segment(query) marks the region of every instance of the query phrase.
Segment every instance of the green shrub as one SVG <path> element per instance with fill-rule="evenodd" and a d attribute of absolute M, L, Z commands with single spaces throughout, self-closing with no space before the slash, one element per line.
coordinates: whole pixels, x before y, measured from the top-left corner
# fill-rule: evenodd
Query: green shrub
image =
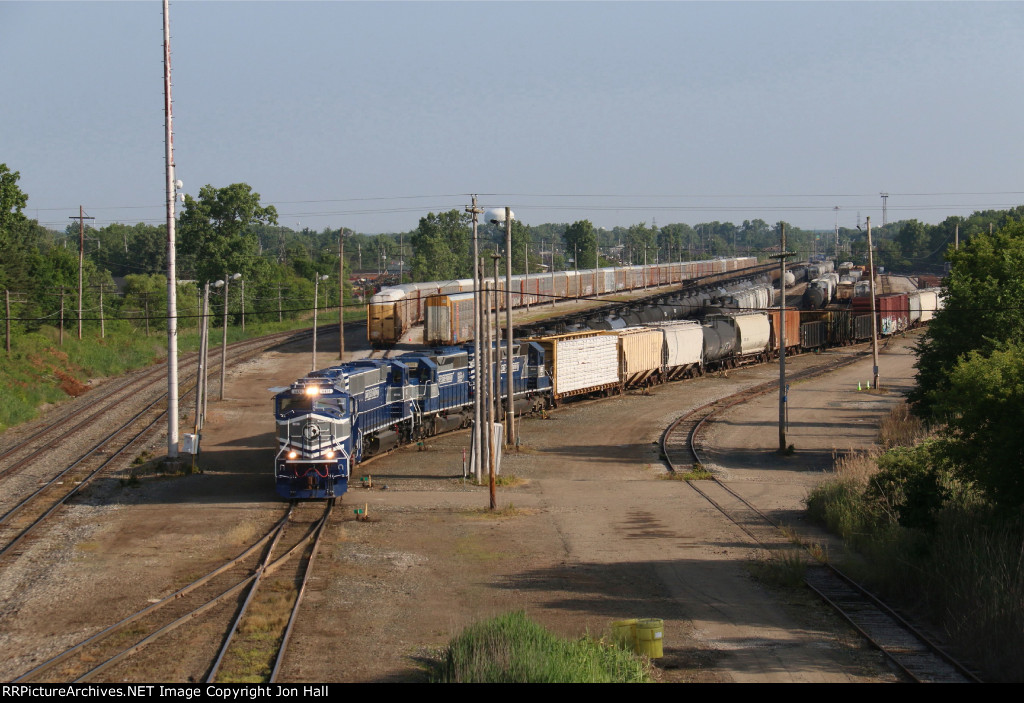
<path fill-rule="evenodd" d="M 538 624 L 528 619 L 523 612 L 513 612 L 468 627 L 451 641 L 445 652 L 444 659 L 432 676 L 433 682 L 464 683 L 638 683 L 651 681 L 648 667 L 644 660 L 630 653 L 588 638 L 565 640 L 557 637 Z"/>

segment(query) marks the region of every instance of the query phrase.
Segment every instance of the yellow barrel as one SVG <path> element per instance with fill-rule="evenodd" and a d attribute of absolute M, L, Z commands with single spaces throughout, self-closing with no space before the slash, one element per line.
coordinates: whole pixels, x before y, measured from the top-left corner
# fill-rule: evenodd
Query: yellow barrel
<path fill-rule="evenodd" d="M 650 618 L 636 620 L 636 653 L 645 655 L 652 659 L 663 657 L 663 620 Z"/>
<path fill-rule="evenodd" d="M 627 649 L 635 651 L 636 647 L 636 633 L 637 619 L 627 619 L 618 621 L 612 623 L 612 633 L 614 644 L 621 649 Z"/>

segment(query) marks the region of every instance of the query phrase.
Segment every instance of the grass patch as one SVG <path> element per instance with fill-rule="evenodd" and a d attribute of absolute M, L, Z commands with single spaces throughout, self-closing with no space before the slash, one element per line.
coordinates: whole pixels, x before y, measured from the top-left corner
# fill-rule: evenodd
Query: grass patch
<path fill-rule="evenodd" d="M 805 578 L 807 563 L 802 553 L 795 549 L 785 549 L 749 564 L 748 569 L 753 577 L 760 581 L 771 585 L 788 587 L 792 588 L 802 586 Z"/>
<path fill-rule="evenodd" d="M 451 683 L 639 683 L 651 681 L 649 666 L 643 659 L 605 643 L 584 637 L 574 640 L 559 638 L 538 624 L 528 619 L 524 612 L 513 612 L 470 626 L 450 642 L 430 678 L 432 682 Z"/>
<path fill-rule="evenodd" d="M 505 506 L 492 509 L 488 507 L 474 508 L 464 512 L 471 517 L 477 517 L 483 519 L 494 519 L 532 515 L 537 514 L 537 509 L 517 508 L 512 502 Z"/>
<path fill-rule="evenodd" d="M 504 474 L 495 477 L 495 485 L 498 487 L 514 487 L 523 485 L 529 482 L 527 480 L 511 474 Z"/>
<path fill-rule="evenodd" d="M 710 480 L 714 478 L 713 473 L 705 468 L 702 464 L 696 463 L 688 471 L 681 471 L 669 472 L 662 477 L 666 480 L 693 481 L 700 480 Z"/>
<path fill-rule="evenodd" d="M 98 324 L 86 326 L 82 340 L 70 328 L 65 330 L 64 341 L 60 345 L 57 327 L 45 326 L 34 332 L 21 331 L 13 335 L 11 355 L 0 354 L 0 395 L 4 402 L 0 404 L 0 431 L 35 418 L 43 408 L 79 395 L 90 388 L 91 379 L 113 377 L 167 360 L 166 329 L 154 330 L 151 336 L 142 335 L 129 321 L 108 320 L 105 338 L 100 338 Z M 228 343 L 286 330 L 309 328 L 310 320 L 287 320 L 283 322 L 249 323 L 244 334 L 238 326 L 228 326 Z M 199 335 L 195 327 L 187 326 L 179 329 L 179 353 L 197 351 Z M 220 330 L 211 330 L 212 347 L 220 343 Z M 346 312 L 346 319 L 351 320 L 354 316 Z"/>

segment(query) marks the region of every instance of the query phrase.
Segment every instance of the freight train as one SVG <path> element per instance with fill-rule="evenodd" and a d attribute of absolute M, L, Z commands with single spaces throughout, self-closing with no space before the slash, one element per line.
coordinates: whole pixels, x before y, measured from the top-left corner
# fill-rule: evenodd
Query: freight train
<path fill-rule="evenodd" d="M 274 467 L 277 494 L 290 499 L 335 497 L 346 492 L 352 468 L 362 460 L 400 445 L 471 424 L 474 388 L 473 367 L 475 344 L 412 351 L 390 359 L 364 359 L 314 371 L 274 397 L 278 447 Z M 581 331 L 522 339 L 513 342 L 512 389 L 517 414 L 554 406 L 576 396 L 622 393 L 625 389 L 700 375 L 707 371 L 766 360 L 778 355 L 781 338 L 778 309 L 723 312 L 706 315 L 703 321 L 672 321 L 618 329 Z M 852 308 L 804 311 L 787 309 L 784 340 L 788 354 L 865 341 L 871 337 L 870 299 L 855 299 Z M 879 296 L 877 308 L 880 334 L 894 334 L 931 319 L 942 303 L 936 288 L 912 293 Z M 503 363 L 496 393 L 504 398 L 507 392 Z"/>
<path fill-rule="evenodd" d="M 598 296 L 624 291 L 656 287 L 713 275 L 736 271 L 758 265 L 756 257 L 731 257 L 711 260 L 603 268 L 516 275 L 512 277 L 511 306 L 517 307 L 564 298 Z M 367 339 L 373 347 L 389 346 L 402 341 L 411 327 L 425 321 L 428 303 L 432 296 L 472 293 L 473 279 L 414 283 L 384 288 L 370 299 L 367 309 Z M 498 281 L 498 293 L 503 301 L 505 293 L 505 281 L 503 277 Z"/>

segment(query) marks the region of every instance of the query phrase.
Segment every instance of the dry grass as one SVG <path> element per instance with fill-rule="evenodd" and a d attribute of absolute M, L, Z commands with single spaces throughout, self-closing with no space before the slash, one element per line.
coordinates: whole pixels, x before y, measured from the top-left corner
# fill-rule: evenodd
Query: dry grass
<path fill-rule="evenodd" d="M 518 508 L 511 503 L 506 506 L 497 508 L 492 510 L 488 507 L 484 507 L 464 510 L 463 513 L 469 517 L 481 519 L 494 519 L 534 515 L 539 513 L 537 509 Z"/>
<path fill-rule="evenodd" d="M 907 404 L 903 403 L 894 408 L 879 426 L 879 442 L 884 450 L 899 446 L 912 446 L 918 443 L 929 435 L 928 431 L 920 420 L 916 416 L 912 415 Z"/>
<path fill-rule="evenodd" d="M 233 544 L 248 544 L 254 541 L 258 533 L 258 529 L 256 524 L 250 521 L 246 521 L 237 524 L 230 528 L 225 535 L 228 541 Z"/>

